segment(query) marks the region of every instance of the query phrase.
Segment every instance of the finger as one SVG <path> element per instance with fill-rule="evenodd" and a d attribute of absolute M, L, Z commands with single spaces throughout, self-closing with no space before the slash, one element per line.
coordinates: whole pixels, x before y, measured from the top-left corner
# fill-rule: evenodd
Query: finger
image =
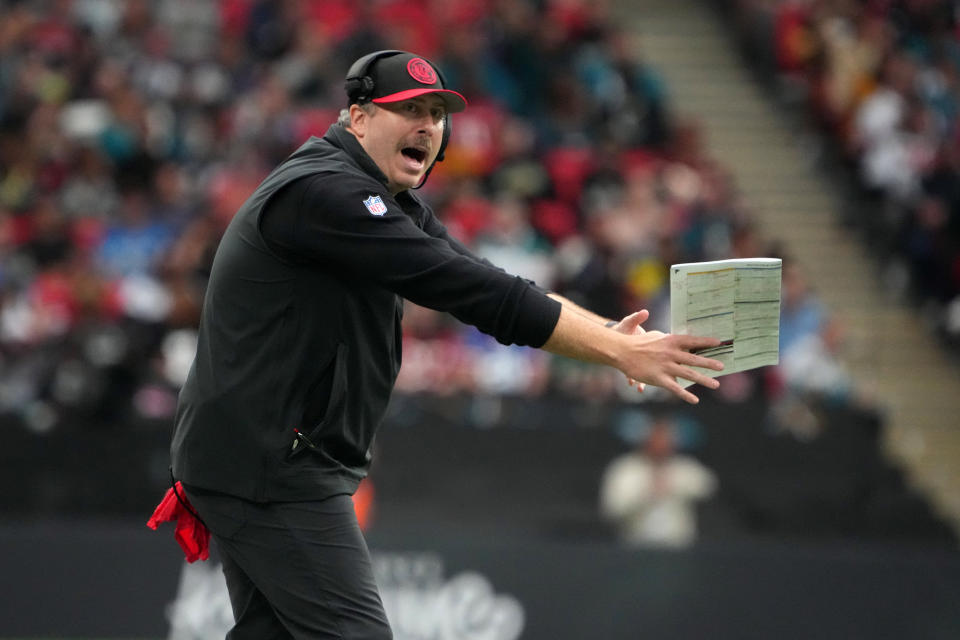
<path fill-rule="evenodd" d="M 614 326 L 615 330 L 628 335 L 636 333 L 640 323 L 644 321 L 646 318 L 640 315 L 645 311 L 639 311 L 627 315 Z"/>
<path fill-rule="evenodd" d="M 640 327 L 640 325 L 650 319 L 650 312 L 645 309 L 640 309 L 640 311 L 636 311 L 632 313 L 624 319 L 630 322 L 635 329 Z"/>
<path fill-rule="evenodd" d="M 674 344 L 680 348 L 688 351 L 701 349 L 720 346 L 721 342 L 719 339 L 707 337 L 682 335 L 680 334 L 672 334 Z"/>
<path fill-rule="evenodd" d="M 659 386 L 660 386 L 672 393 L 682 400 L 691 404 L 699 404 L 699 399 L 697 396 L 683 388 L 672 378 L 667 377 Z"/>
<path fill-rule="evenodd" d="M 672 374 L 676 377 L 685 379 L 708 388 L 715 389 L 719 386 L 719 381 L 704 374 L 695 371 L 686 367 L 678 366 L 671 370 Z"/>
<path fill-rule="evenodd" d="M 719 371 L 723 370 L 725 366 L 723 362 L 686 352 L 682 352 L 677 358 L 677 362 L 684 365 L 697 367 Z"/>
<path fill-rule="evenodd" d="M 632 333 L 639 335 L 645 334 L 646 330 L 638 323 L 636 327 L 633 329 Z"/>

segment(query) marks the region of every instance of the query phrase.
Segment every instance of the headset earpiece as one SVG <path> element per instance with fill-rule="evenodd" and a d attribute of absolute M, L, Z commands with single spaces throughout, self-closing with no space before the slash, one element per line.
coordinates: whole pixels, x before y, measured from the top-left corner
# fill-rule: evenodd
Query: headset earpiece
<path fill-rule="evenodd" d="M 444 127 L 440 149 L 435 162 L 442 162 L 445 157 L 445 151 L 449 141 L 451 133 L 452 120 L 450 112 L 446 112 L 444 118 Z M 434 68 L 437 74 L 443 87 L 447 87 L 447 83 L 442 71 L 438 68 Z"/>
<path fill-rule="evenodd" d="M 443 162 L 445 155 L 445 151 L 450 137 L 451 121 L 451 117 L 449 113 L 446 113 L 444 117 L 444 124 L 441 144 L 440 149 L 435 162 Z"/>
<path fill-rule="evenodd" d="M 347 73 L 345 83 L 345 91 L 351 103 L 363 103 L 368 102 L 375 88 L 374 80 L 369 76 L 369 70 L 376 61 L 382 58 L 405 53 L 399 50 L 381 50 L 366 55 L 357 60 L 350 68 Z"/>

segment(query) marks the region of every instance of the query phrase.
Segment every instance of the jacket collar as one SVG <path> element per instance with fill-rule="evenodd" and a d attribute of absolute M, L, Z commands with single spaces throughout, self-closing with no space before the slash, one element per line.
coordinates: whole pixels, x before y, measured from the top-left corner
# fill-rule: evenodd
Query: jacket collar
<path fill-rule="evenodd" d="M 342 150 L 365 172 L 380 182 L 386 187 L 388 179 L 366 152 L 352 133 L 338 123 L 334 123 L 328 129 L 322 139 Z M 400 192 L 394 196 L 394 199 L 406 213 L 418 221 L 418 225 L 423 226 L 423 205 L 409 189 Z"/>
<path fill-rule="evenodd" d="M 324 136 L 325 140 L 344 151 L 355 161 L 360 168 L 386 186 L 388 179 L 366 152 L 354 135 L 341 125 L 333 123 Z"/>

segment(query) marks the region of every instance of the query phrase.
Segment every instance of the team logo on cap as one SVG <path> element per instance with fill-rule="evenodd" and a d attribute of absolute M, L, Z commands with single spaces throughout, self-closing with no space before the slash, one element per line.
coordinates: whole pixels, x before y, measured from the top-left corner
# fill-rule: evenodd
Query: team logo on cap
<path fill-rule="evenodd" d="M 424 84 L 433 84 L 437 82 L 437 76 L 431 65 L 421 58 L 412 58 L 407 65 L 407 69 L 411 77 L 417 81 Z"/>
<path fill-rule="evenodd" d="M 370 195 L 368 198 L 362 201 L 366 208 L 372 215 L 379 216 L 383 216 L 387 211 L 387 207 L 380 196 Z"/>

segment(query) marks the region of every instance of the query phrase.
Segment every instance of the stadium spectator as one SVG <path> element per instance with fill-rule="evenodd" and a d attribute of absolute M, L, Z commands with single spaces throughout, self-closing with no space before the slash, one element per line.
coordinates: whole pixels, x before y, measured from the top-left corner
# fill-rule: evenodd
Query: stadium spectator
<path fill-rule="evenodd" d="M 601 512 L 616 528 L 620 540 L 628 545 L 674 548 L 687 547 L 695 542 L 697 535 L 696 503 L 710 497 L 717 490 L 717 479 L 711 470 L 692 457 L 677 452 L 675 426 L 669 418 L 660 416 L 653 420 L 645 436 L 638 440 L 635 450 L 613 459 L 604 472 L 601 484 L 600 499 Z"/>
<path fill-rule="evenodd" d="M 876 252 L 886 279 L 895 293 L 920 305 L 930 324 L 953 345 L 960 345 L 960 249 L 956 187 L 960 180 L 960 60 L 956 38 L 960 17 L 949 2 L 862 3 L 858 4 L 781 0 L 771 3 L 732 3 L 738 24 L 753 25 L 742 34 L 752 47 L 776 52 L 777 67 L 772 77 L 800 98 L 789 98 L 813 115 L 842 159 L 855 169 L 866 200 L 860 222 Z"/>
<path fill-rule="evenodd" d="M 645 303 L 664 321 L 665 265 L 675 261 L 764 254 L 764 245 L 745 246 L 747 219 L 725 177 L 699 145 L 695 124 L 672 121 L 662 80 L 643 61 L 636 44 L 599 8 L 583 2 L 449 3 L 429 13 L 418 0 L 382 3 L 148 2 L 77 2 L 10 3 L 0 17 L 0 350 L 12 373 L 25 355 L 18 347 L 25 338 L 59 353 L 56 325 L 76 332 L 72 308 L 130 342 L 141 341 L 129 320 L 150 324 L 153 337 L 133 352 L 145 360 L 130 364 L 129 375 L 148 383 L 148 363 L 163 358 L 164 337 L 195 327 L 213 249 L 231 216 L 272 165 L 329 122 L 339 107 L 340 79 L 330 73 L 372 47 L 390 48 L 423 36 L 444 71 L 476 92 L 472 108 L 454 131 L 446 159 L 424 190 L 442 220 L 463 240 L 484 242 L 486 250 L 511 253 L 554 279 L 558 291 L 616 318 Z M 415 330 L 404 337 L 408 361 L 439 372 L 445 349 L 418 348 L 440 338 L 457 356 L 458 375 L 412 385 L 420 389 L 469 390 L 503 365 L 503 352 L 459 324 L 439 323 L 435 335 Z M 571 380 L 601 377 L 580 389 L 617 393 L 599 373 L 531 360 L 528 377 L 496 388 L 505 393 L 539 393 L 578 388 Z M 924 98 L 948 121 L 957 77 L 944 61 L 924 77 Z M 950 203 L 951 154 L 946 139 L 930 174 L 918 177 L 921 188 Z M 912 265 L 926 273 L 924 244 L 942 236 L 934 216 L 917 217 Z M 949 276 L 941 294 L 949 300 L 960 277 Z M 953 264 L 954 253 L 947 249 L 932 265 Z M 504 242 L 504 224 L 513 225 L 515 238 Z M 374 28 L 389 17 L 396 29 Z"/>

